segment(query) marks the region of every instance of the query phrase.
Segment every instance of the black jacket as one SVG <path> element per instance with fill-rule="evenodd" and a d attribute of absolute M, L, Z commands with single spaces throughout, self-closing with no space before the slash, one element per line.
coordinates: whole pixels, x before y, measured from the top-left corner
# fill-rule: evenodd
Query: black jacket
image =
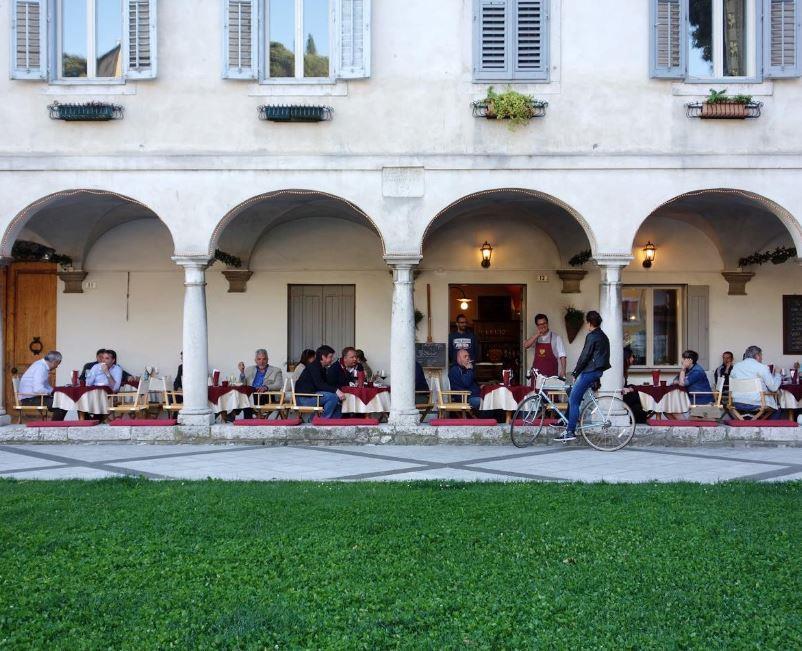
<path fill-rule="evenodd" d="M 354 367 L 354 373 L 351 373 L 341 365 L 341 360 L 336 360 L 331 366 L 326 369 L 326 379 L 328 383 L 339 388 L 348 386 L 352 382 L 356 382 L 356 373 L 363 369 L 360 364 Z"/>
<path fill-rule="evenodd" d="M 608 337 L 599 327 L 587 334 L 582 351 L 572 375 L 577 378 L 582 372 L 597 371 L 604 371 L 610 368 L 610 346 Z"/>
<path fill-rule="evenodd" d="M 326 371 L 319 360 L 315 360 L 305 367 L 295 384 L 295 390 L 299 393 L 309 393 L 326 392 L 335 393 L 339 388 L 329 383 L 326 376 Z"/>

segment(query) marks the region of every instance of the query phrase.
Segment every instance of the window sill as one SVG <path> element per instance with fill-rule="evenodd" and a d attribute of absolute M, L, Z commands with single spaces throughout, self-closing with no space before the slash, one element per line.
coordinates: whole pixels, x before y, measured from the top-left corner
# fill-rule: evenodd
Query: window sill
<path fill-rule="evenodd" d="M 755 82 L 748 83 L 744 82 L 736 83 L 729 83 L 725 81 L 719 81 L 707 80 L 705 81 L 683 82 L 674 82 L 672 85 L 672 95 L 676 96 L 693 97 L 707 96 L 711 87 L 717 90 L 726 89 L 728 96 L 741 94 L 755 96 L 773 96 L 773 81 Z"/>
<path fill-rule="evenodd" d="M 52 81 L 40 91 L 45 95 L 73 96 L 86 95 L 104 95 L 108 96 L 121 95 L 136 95 L 136 85 L 132 84 L 128 85 L 123 81 L 95 83 L 84 83 L 78 84 L 67 82 L 58 82 Z"/>
<path fill-rule="evenodd" d="M 468 86 L 468 93 L 471 97 L 472 101 L 484 99 L 486 97 L 488 87 L 493 86 L 497 89 L 503 91 L 508 86 L 520 93 L 527 95 L 539 96 L 544 95 L 556 95 L 561 93 L 561 86 L 559 81 L 546 81 L 542 82 L 522 81 L 489 81 L 483 82 L 471 81 Z"/>
<path fill-rule="evenodd" d="M 266 80 L 249 87 L 248 96 L 255 97 L 291 97 L 308 96 L 312 97 L 333 96 L 348 96 L 348 85 L 346 80 L 324 80 L 312 83 L 304 81 L 286 80 Z"/>

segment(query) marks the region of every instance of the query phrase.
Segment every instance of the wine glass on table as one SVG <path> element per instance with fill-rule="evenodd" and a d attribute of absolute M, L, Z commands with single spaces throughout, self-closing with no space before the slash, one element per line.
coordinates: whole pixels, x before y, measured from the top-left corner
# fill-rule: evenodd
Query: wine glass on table
<path fill-rule="evenodd" d="M 387 375 L 385 370 L 384 369 L 380 369 L 378 373 L 378 374 L 382 381 L 382 384 L 384 384 L 384 380 L 386 379 Z"/>

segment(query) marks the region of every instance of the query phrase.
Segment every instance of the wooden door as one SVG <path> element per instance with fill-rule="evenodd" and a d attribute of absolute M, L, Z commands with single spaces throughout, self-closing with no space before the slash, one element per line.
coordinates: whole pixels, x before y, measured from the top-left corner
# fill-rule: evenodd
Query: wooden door
<path fill-rule="evenodd" d="M 19 262 L 8 265 L 3 276 L 5 302 L 3 311 L 5 327 L 5 366 L 3 370 L 5 382 L 5 406 L 13 405 L 13 389 L 11 378 L 14 373 L 22 375 L 30 364 L 40 359 L 50 350 L 56 349 L 57 278 L 55 265 L 51 263 Z"/>
<path fill-rule="evenodd" d="M 354 344 L 355 328 L 355 285 L 289 285 L 288 362 L 293 363 L 297 361 L 303 349 L 309 348 L 314 350 L 322 344 L 327 344 L 333 347 L 338 354 L 343 347 Z"/>

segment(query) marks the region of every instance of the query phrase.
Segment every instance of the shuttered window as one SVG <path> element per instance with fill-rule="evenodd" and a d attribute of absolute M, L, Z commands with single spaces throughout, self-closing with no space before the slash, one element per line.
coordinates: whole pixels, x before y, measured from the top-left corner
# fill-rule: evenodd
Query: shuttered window
<path fill-rule="evenodd" d="M 800 29 L 799 0 L 651 0 L 650 21 L 651 44 L 650 61 L 650 73 L 652 77 L 723 83 L 734 81 L 757 82 L 763 78 L 800 77 Z"/>
<path fill-rule="evenodd" d="M 474 79 L 479 80 L 548 80 L 548 0 L 475 0 L 474 17 Z"/>
<path fill-rule="evenodd" d="M 257 64 L 257 57 L 258 21 L 256 7 L 257 0 L 224 0 L 224 44 L 223 51 L 224 69 L 223 76 L 227 78 L 248 79 L 256 79 L 258 75 Z"/>
<path fill-rule="evenodd" d="M 45 79 L 47 74 L 47 50 L 46 9 L 45 0 L 14 0 L 12 5 L 11 64 L 11 77 L 17 79 Z"/>
<path fill-rule="evenodd" d="M 152 78 L 156 76 L 156 0 L 128 0 L 127 59 L 127 66 L 126 75 L 130 78 Z"/>

